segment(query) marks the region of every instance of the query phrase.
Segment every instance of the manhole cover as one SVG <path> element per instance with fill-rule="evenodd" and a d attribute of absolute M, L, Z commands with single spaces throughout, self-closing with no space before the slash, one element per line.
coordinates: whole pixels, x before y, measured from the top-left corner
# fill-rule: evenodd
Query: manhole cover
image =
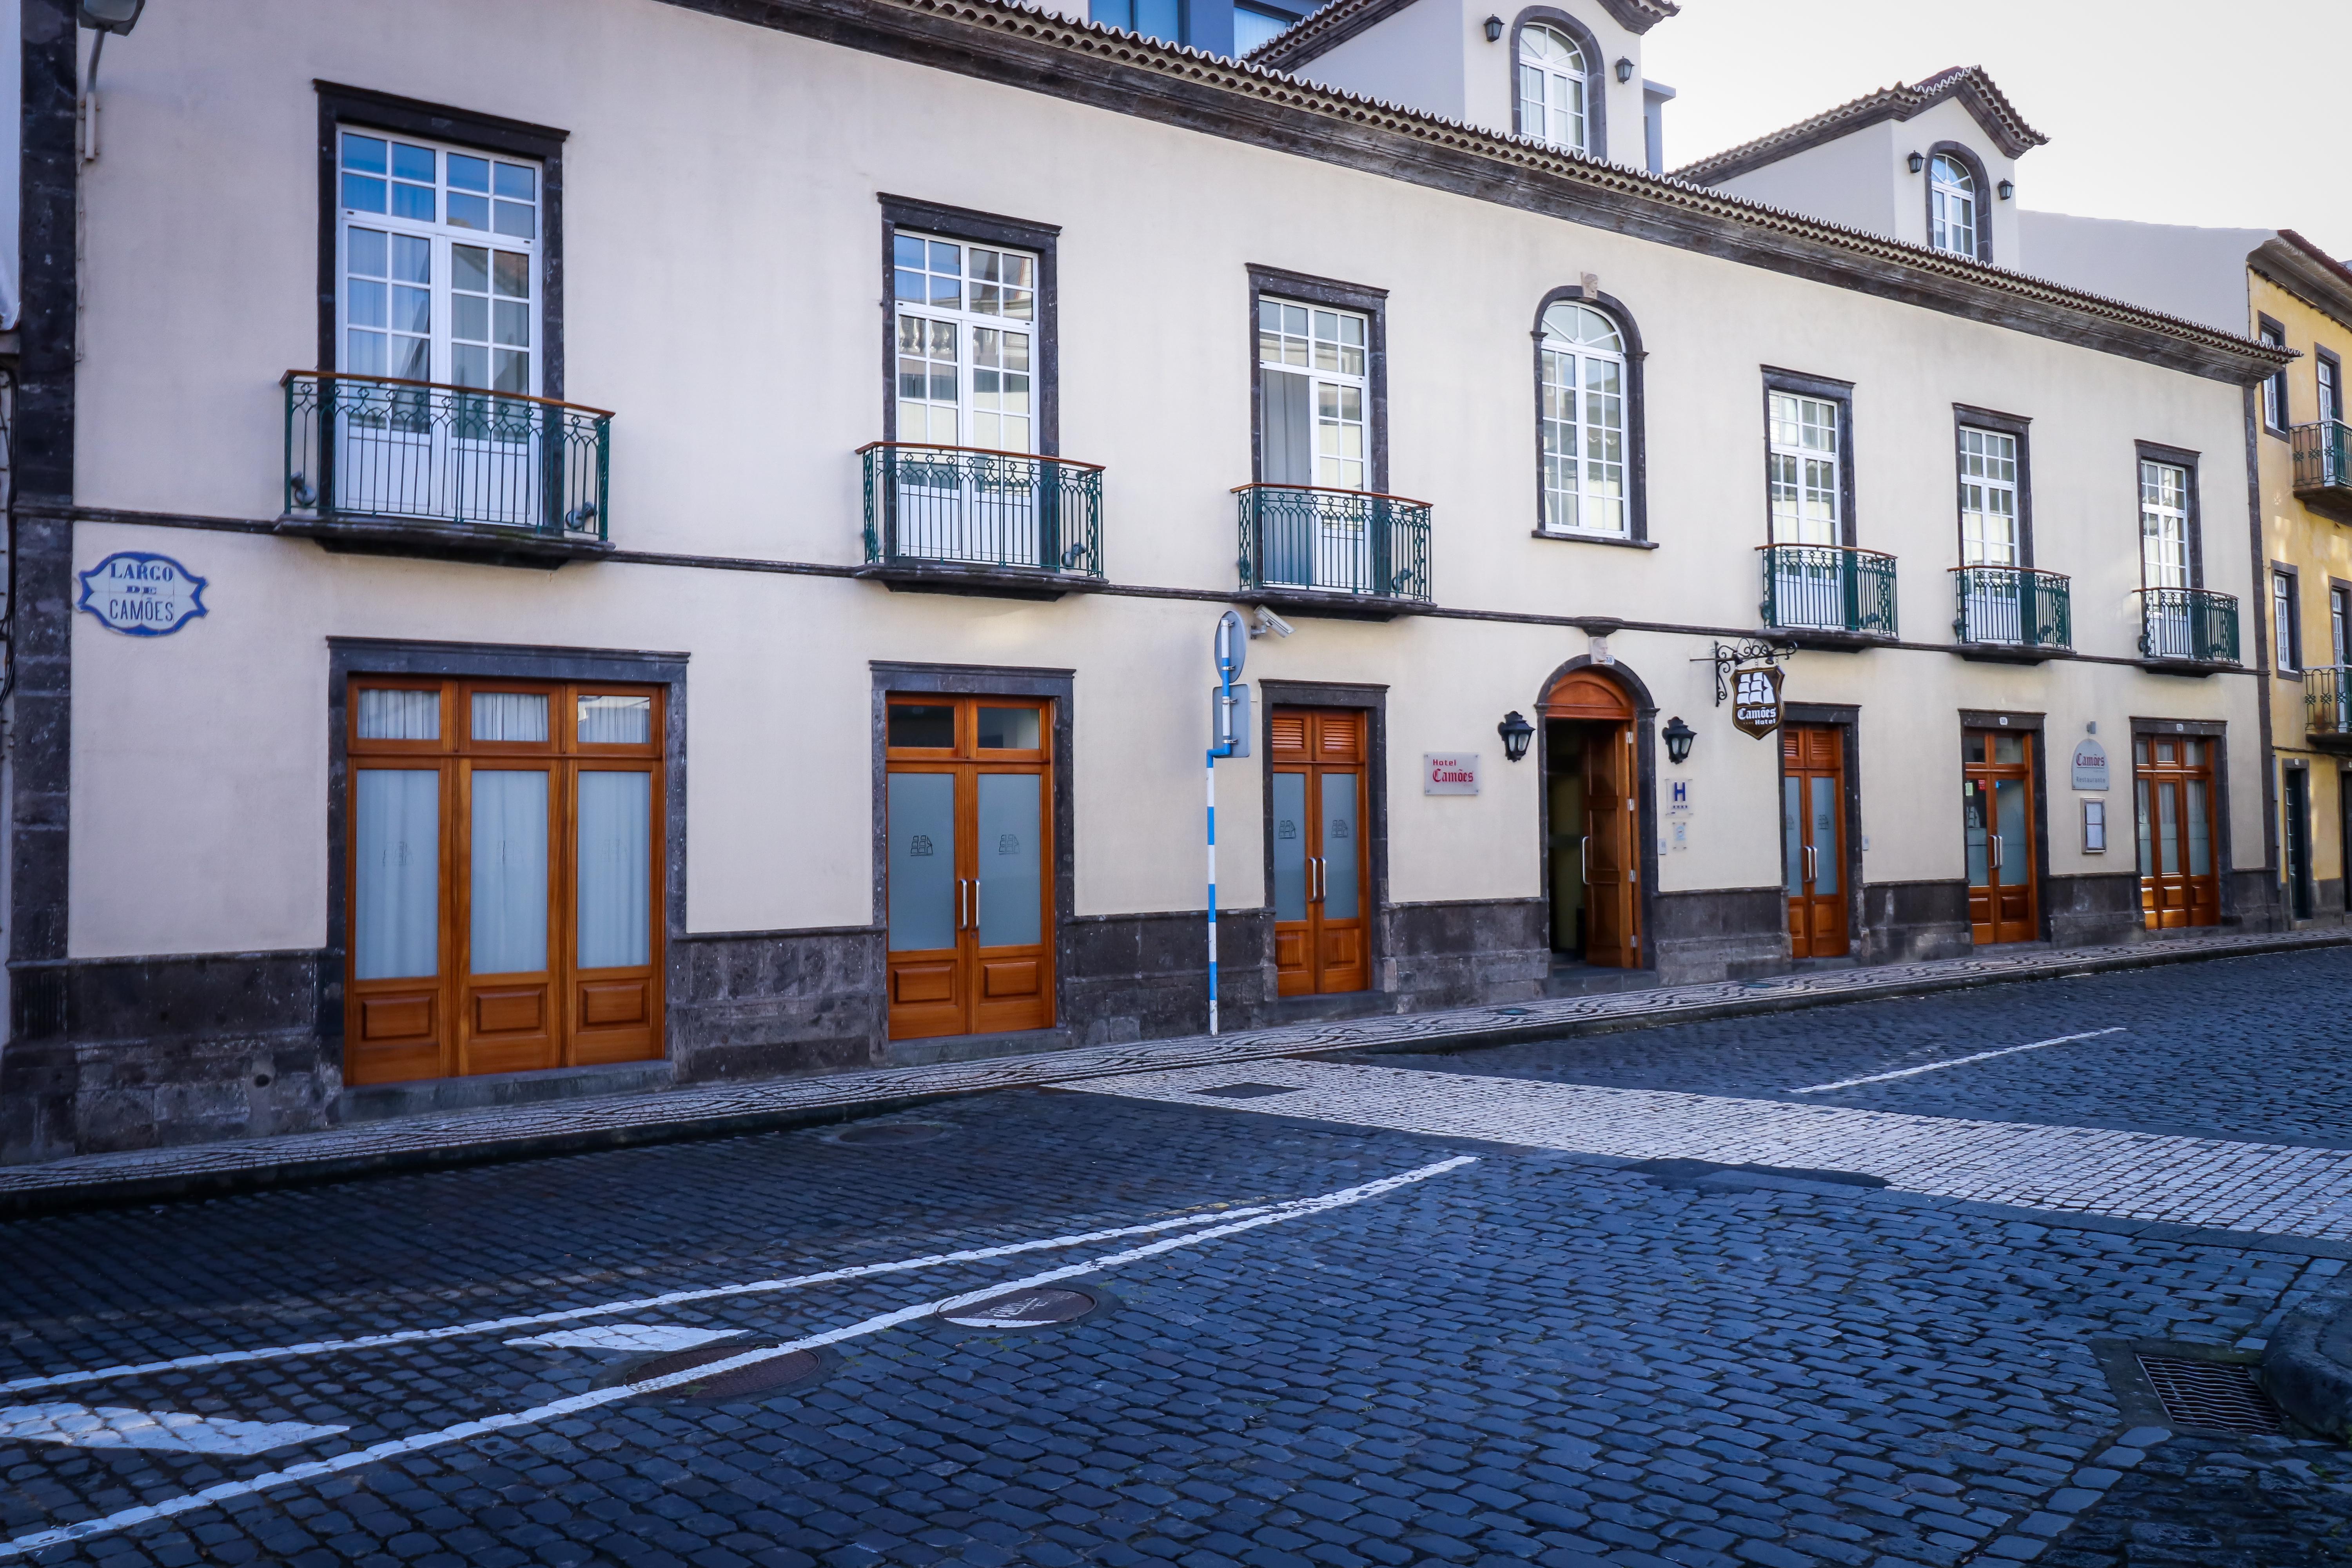
<path fill-rule="evenodd" d="M 2237 1435 L 2279 1434 L 2283 1423 L 2277 1407 L 2253 1380 L 2252 1367 L 2243 1363 L 2219 1363 L 2142 1354 L 2137 1358 L 2170 1421 L 2177 1426 Z"/>
<path fill-rule="evenodd" d="M 820 1359 L 809 1351 L 793 1351 L 649 1393 L 646 1397 L 667 1400 L 719 1400 L 754 1396 L 805 1380 L 820 1370 Z M 759 1347 L 733 1345 L 701 1348 L 662 1356 L 630 1369 L 626 1381 L 640 1383 L 730 1360 Z"/>
<path fill-rule="evenodd" d="M 1241 1099 L 1261 1098 L 1297 1092 L 1301 1086 L 1285 1086 L 1246 1081 L 1193 1090 L 1196 1095 L 1222 1098 Z"/>
<path fill-rule="evenodd" d="M 944 1136 L 950 1130 L 944 1124 L 923 1122 L 878 1122 L 850 1127 L 830 1135 L 829 1142 L 861 1147 L 893 1147 L 927 1142 Z"/>
<path fill-rule="evenodd" d="M 958 1326 L 978 1328 L 1019 1328 L 1040 1327 L 1073 1321 L 1096 1309 L 1097 1299 L 1082 1291 L 1055 1288 L 1045 1288 L 1014 1292 L 952 1310 L 942 1315 L 946 1321 Z"/>

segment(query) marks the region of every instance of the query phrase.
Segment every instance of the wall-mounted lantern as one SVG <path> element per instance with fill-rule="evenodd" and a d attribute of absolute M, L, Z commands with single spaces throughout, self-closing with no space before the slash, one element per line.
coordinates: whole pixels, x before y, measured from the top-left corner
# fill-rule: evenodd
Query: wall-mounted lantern
<path fill-rule="evenodd" d="M 1522 760 L 1527 754 L 1535 729 L 1518 710 L 1512 710 L 1497 724 L 1497 731 L 1502 740 L 1507 760 L 1513 763 Z"/>
<path fill-rule="evenodd" d="M 129 33 L 139 18 L 146 0 L 80 0 L 78 19 L 81 26 L 104 33 Z"/>
<path fill-rule="evenodd" d="M 1662 731 L 1670 761 L 1677 766 L 1686 761 L 1696 733 L 1680 716 L 1675 716 L 1669 720 Z"/>
<path fill-rule="evenodd" d="M 1484 26 L 1485 36 L 1490 43 L 1499 41 L 1506 25 L 1498 16 L 1490 15 L 1485 21 Z"/>
<path fill-rule="evenodd" d="M 1916 174 L 1923 170 L 1926 159 L 1922 153 L 1915 151 L 1908 154 L 1906 161 L 1909 171 Z"/>
<path fill-rule="evenodd" d="M 2006 201 L 2013 197 L 2015 186 L 2011 181 L 2004 179 L 1997 184 L 1997 190 L 2000 199 Z"/>
<path fill-rule="evenodd" d="M 1628 58 L 1620 58 L 1615 63 L 1615 79 L 1622 84 L 1628 83 L 1633 79 L 1636 68 L 1633 61 Z"/>

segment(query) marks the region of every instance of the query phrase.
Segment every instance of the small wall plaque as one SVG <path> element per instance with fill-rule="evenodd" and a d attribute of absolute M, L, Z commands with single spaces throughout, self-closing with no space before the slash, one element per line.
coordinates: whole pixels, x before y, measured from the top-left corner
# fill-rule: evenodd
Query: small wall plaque
<path fill-rule="evenodd" d="M 142 552 L 121 552 L 110 555 L 79 575 L 82 586 L 77 607 L 89 613 L 111 630 L 136 637 L 162 637 L 177 631 L 186 623 L 208 612 L 200 596 L 207 583 L 168 556 Z"/>
<path fill-rule="evenodd" d="M 1475 795 L 1480 793 L 1479 773 L 1479 755 L 1475 753 L 1423 753 L 1423 794 L 1428 795 Z"/>
<path fill-rule="evenodd" d="M 2095 738 L 2085 737 L 2077 742 L 2072 756 L 2072 787 L 2077 791 L 2107 791 L 2110 786 L 2108 757 L 2101 742 Z"/>
<path fill-rule="evenodd" d="M 2106 850 L 2105 801 L 2101 800 L 2086 800 L 2082 803 L 2083 816 L 2083 847 L 2085 854 L 2104 854 Z"/>

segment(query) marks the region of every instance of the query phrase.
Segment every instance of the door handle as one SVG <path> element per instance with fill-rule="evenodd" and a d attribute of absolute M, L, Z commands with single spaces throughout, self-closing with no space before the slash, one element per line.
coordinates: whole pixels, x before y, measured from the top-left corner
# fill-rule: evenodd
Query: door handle
<path fill-rule="evenodd" d="M 1589 853 L 1590 835 L 1580 837 L 1580 885 L 1590 888 L 1589 865 Z"/>
<path fill-rule="evenodd" d="M 1990 863 L 1993 869 L 1999 870 L 2003 866 L 2002 839 L 2000 835 L 1995 834 L 1989 836 L 1989 844 L 1991 851 Z"/>
<path fill-rule="evenodd" d="M 1322 857 L 1309 857 L 1308 863 L 1310 873 L 1310 882 L 1309 898 L 1311 901 L 1321 901 L 1324 879 L 1322 871 Z"/>
<path fill-rule="evenodd" d="M 966 928 L 965 910 L 966 906 L 965 890 L 966 879 L 959 878 L 955 879 L 955 898 L 956 901 L 955 930 L 961 931 Z"/>
<path fill-rule="evenodd" d="M 981 879 L 976 878 L 971 879 L 971 928 L 977 931 L 981 923 Z"/>
<path fill-rule="evenodd" d="M 1804 878 L 1809 884 L 1818 881 L 1818 850 L 1816 847 L 1809 845 L 1804 847 L 1805 867 Z"/>

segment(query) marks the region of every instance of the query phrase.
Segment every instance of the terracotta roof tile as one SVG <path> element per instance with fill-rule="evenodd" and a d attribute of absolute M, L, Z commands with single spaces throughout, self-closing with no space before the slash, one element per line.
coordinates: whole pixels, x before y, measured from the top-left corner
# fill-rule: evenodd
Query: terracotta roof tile
<path fill-rule="evenodd" d="M 1950 68 L 1911 85 L 1897 84 L 1864 96 L 1804 121 L 1673 171 L 1673 176 L 1701 186 L 1717 184 L 1885 119 L 1905 121 L 1946 99 L 1958 98 L 2008 156 L 2014 158 L 2049 139 L 2028 124 L 1979 66 Z"/>

